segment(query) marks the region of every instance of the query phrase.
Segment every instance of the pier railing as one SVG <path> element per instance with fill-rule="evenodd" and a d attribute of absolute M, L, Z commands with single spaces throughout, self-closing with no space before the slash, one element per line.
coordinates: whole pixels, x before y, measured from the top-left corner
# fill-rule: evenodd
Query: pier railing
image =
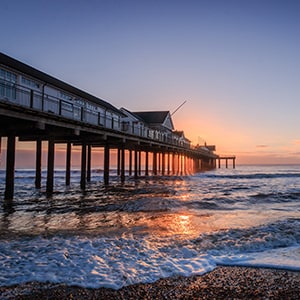
<path fill-rule="evenodd" d="M 88 101 L 81 99 L 77 103 L 73 101 L 69 101 L 43 92 L 31 89 L 25 86 L 5 81 L 1 79 L 0 82 L 0 101 L 6 103 L 27 108 L 39 112 L 43 112 L 52 115 L 56 115 L 60 117 L 92 125 L 106 128 L 155 141 L 161 142 L 190 149 L 190 145 L 186 143 L 173 133 L 168 133 L 153 129 L 149 127 L 132 124 L 127 124 L 120 119 L 106 114 L 106 110 L 100 105 L 97 107 L 94 102 L 91 109 Z"/>

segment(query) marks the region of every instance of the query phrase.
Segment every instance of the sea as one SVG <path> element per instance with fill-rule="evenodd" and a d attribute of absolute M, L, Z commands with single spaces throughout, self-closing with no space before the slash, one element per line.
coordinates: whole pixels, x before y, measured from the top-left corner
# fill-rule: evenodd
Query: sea
<path fill-rule="evenodd" d="M 110 185 L 106 188 L 103 183 L 103 174 L 101 170 L 93 170 L 91 181 L 83 192 L 80 188 L 80 170 L 73 170 L 71 176 L 71 186 L 65 187 L 65 174 L 63 170 L 55 170 L 55 184 L 53 197 L 47 197 L 45 191 L 46 171 L 43 171 L 43 189 L 34 189 L 34 170 L 15 170 L 15 197 L 13 201 L 4 201 L 5 172 L 0 170 L 0 286 L 8 286 L 32 281 L 58 283 L 93 288 L 103 287 L 116 289 L 136 283 L 150 283 L 165 277 L 199 275 L 207 273 L 219 266 L 240 266 L 277 268 L 289 270 L 300 271 L 300 165 L 252 166 L 238 166 L 234 169 L 228 167 L 187 176 L 141 177 L 136 180 L 127 176 L 124 185 L 119 181 L 117 176 L 112 176 Z"/>

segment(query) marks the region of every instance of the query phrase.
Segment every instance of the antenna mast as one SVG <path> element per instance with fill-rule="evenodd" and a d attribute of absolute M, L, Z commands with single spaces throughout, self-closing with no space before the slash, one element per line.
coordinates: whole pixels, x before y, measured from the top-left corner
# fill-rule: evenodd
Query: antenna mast
<path fill-rule="evenodd" d="M 184 101 L 181 105 L 177 107 L 173 113 L 172 112 L 171 116 L 175 114 L 187 101 Z"/>

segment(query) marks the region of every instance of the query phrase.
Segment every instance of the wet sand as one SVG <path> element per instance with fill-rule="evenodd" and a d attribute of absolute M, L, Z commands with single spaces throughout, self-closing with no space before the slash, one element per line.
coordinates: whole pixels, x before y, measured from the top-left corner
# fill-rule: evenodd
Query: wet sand
<path fill-rule="evenodd" d="M 300 299 L 300 272 L 294 272 L 282 270 L 257 268 L 231 267 L 218 267 L 213 271 L 202 276 L 182 277 L 176 277 L 159 280 L 151 284 L 138 284 L 125 287 L 119 290 L 115 290 L 102 288 L 98 289 L 89 289 L 61 284 L 39 283 L 29 283 L 8 287 L 0 287 L 0 299 L 107 299 L 294 299 Z"/>

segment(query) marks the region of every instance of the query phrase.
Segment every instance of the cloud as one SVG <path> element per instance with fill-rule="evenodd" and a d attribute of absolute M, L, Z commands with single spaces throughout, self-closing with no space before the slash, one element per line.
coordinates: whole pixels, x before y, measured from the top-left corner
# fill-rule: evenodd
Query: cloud
<path fill-rule="evenodd" d="M 256 148 L 267 148 L 270 146 L 266 145 L 262 145 L 264 144 L 260 145 L 256 145 Z"/>
<path fill-rule="evenodd" d="M 292 144 L 296 145 L 300 145 L 300 140 L 294 140 L 293 139 Z"/>

